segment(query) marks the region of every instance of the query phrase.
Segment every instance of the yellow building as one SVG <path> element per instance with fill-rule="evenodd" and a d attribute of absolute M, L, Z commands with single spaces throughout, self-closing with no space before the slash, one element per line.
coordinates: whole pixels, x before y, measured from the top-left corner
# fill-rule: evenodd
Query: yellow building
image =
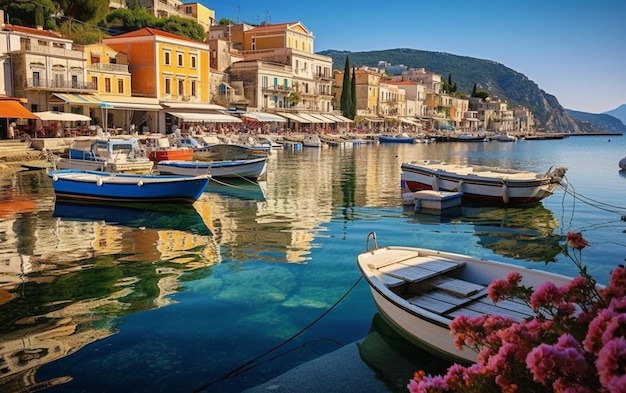
<path fill-rule="evenodd" d="M 204 113 L 225 108 L 210 104 L 210 48 L 207 44 L 191 40 L 175 34 L 151 28 L 145 28 L 103 39 L 103 43 L 117 51 L 127 53 L 130 71 L 132 75 L 131 90 L 133 96 L 156 98 L 164 110 L 159 112 L 157 124 L 151 125 L 151 132 L 165 132 L 177 121 L 181 121 L 182 117 L 173 114 L 190 113 Z M 211 117 L 207 115 L 207 122 Z"/>

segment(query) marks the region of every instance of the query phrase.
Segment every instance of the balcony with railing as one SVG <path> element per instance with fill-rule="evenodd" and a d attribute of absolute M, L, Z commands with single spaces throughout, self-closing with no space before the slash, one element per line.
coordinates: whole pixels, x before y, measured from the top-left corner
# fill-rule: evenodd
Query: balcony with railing
<path fill-rule="evenodd" d="M 122 64 L 99 63 L 92 63 L 88 70 L 95 71 L 100 71 L 120 73 L 129 73 L 128 65 Z"/>
<path fill-rule="evenodd" d="M 74 81 L 47 79 L 27 78 L 25 89 L 36 90 L 63 90 L 79 92 L 81 91 L 86 92 L 92 92 L 97 90 L 93 82 Z"/>
<path fill-rule="evenodd" d="M 266 86 L 262 86 L 263 91 L 279 93 L 289 93 L 293 91 L 295 89 L 288 87 L 283 86 L 285 85 L 270 85 Z"/>
<path fill-rule="evenodd" d="M 84 51 L 74 50 L 70 50 L 63 48 L 51 46 L 44 45 L 30 44 L 23 45 L 21 49 L 11 53 L 31 53 L 35 54 L 52 56 L 57 57 L 62 57 L 81 60 L 85 60 L 86 56 Z"/>

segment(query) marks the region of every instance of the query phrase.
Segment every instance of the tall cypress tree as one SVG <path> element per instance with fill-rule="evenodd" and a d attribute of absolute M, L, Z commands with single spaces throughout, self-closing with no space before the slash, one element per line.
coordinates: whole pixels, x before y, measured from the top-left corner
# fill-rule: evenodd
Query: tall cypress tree
<path fill-rule="evenodd" d="M 348 117 L 353 120 L 356 117 L 357 105 L 356 84 L 355 69 L 356 68 L 352 68 L 351 84 L 350 88 L 351 92 L 351 100 L 350 115 L 352 116 Z"/>
<path fill-rule="evenodd" d="M 350 113 L 352 106 L 351 88 L 350 75 L 350 70 L 349 59 L 346 55 L 342 87 L 342 91 L 340 101 L 340 108 L 342 115 L 346 117 L 350 117 Z"/>

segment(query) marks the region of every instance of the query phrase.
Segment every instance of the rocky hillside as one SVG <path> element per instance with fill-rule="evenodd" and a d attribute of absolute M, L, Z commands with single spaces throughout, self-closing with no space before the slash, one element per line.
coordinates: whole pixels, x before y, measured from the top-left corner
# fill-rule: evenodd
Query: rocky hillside
<path fill-rule="evenodd" d="M 559 103 L 556 97 L 545 92 L 539 86 L 524 75 L 496 62 L 438 52 L 432 52 L 409 49 L 391 49 L 387 50 L 360 52 L 338 51 L 332 50 L 324 51 L 319 54 L 331 57 L 336 69 L 342 69 L 347 56 L 351 66 L 365 66 L 376 67 L 379 61 L 385 61 L 395 65 L 402 65 L 412 68 L 422 68 L 440 74 L 446 80 L 450 74 L 453 83 L 457 83 L 457 91 L 471 93 L 475 82 L 479 88 L 489 91 L 492 97 L 507 100 L 511 106 L 523 106 L 531 109 L 534 114 L 538 128 L 546 131 L 575 134 L 580 133 L 608 132 L 600 126 L 573 118 Z"/>

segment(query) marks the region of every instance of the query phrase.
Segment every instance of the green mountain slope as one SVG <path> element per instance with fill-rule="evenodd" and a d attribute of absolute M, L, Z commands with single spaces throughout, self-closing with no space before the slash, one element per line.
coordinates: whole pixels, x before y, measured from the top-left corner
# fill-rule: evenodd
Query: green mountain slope
<path fill-rule="evenodd" d="M 386 61 L 393 65 L 403 65 L 410 68 L 422 68 L 439 74 L 446 80 L 450 74 L 453 82 L 457 84 L 457 91 L 471 93 L 475 82 L 479 88 L 488 90 L 493 98 L 499 98 L 509 102 L 509 107 L 522 106 L 529 108 L 533 112 L 538 129 L 549 131 L 565 133 L 579 133 L 608 132 L 599 125 L 574 119 L 559 103 L 557 98 L 540 89 L 538 85 L 524 75 L 497 62 L 439 52 L 431 52 L 404 48 L 363 52 L 356 52 L 329 50 L 317 53 L 333 58 L 333 64 L 344 64 L 347 55 L 352 66 L 365 66 L 376 67 L 379 61 Z"/>

